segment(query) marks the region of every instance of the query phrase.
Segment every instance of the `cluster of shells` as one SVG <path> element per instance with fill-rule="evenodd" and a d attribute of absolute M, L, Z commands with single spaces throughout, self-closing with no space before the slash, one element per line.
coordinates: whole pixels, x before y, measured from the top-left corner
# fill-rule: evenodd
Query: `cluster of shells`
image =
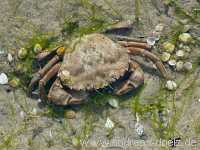
<path fill-rule="evenodd" d="M 170 66 L 177 71 L 191 71 L 193 67 L 193 65 L 191 61 L 190 63 L 189 57 L 192 50 L 190 46 L 193 42 L 192 36 L 188 33 L 183 33 L 179 35 L 178 40 L 178 44 L 175 45 L 169 42 L 164 42 L 162 45 L 162 49 L 161 60 L 164 62 L 169 64 L 169 66 Z"/>

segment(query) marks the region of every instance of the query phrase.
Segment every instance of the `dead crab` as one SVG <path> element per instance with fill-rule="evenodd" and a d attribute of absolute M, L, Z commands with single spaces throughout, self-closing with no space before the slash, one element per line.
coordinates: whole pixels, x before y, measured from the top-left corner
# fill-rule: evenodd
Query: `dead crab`
<path fill-rule="evenodd" d="M 77 104 L 83 103 L 92 92 L 99 90 L 105 89 L 110 92 L 116 95 L 122 95 L 127 93 L 137 88 L 144 83 L 144 76 L 142 70 L 136 61 L 130 59 L 130 55 L 141 55 L 147 57 L 152 60 L 165 78 L 169 78 L 165 68 L 158 57 L 146 50 L 144 50 L 150 47 L 144 42 L 136 39 L 120 38 L 119 42 L 116 43 L 104 35 L 95 33 L 93 34 L 86 35 L 76 40 L 73 45 L 73 51 L 69 52 L 64 51 L 64 47 L 57 48 L 53 51 L 55 56 L 38 72 L 34 76 L 30 84 L 30 90 L 31 92 L 35 84 L 39 81 L 39 87 L 40 95 L 41 99 L 50 101 L 58 105 L 62 105 Z M 47 96 L 45 90 L 45 86 L 50 79 L 56 76 L 57 74 L 57 78 L 52 85 Z"/>

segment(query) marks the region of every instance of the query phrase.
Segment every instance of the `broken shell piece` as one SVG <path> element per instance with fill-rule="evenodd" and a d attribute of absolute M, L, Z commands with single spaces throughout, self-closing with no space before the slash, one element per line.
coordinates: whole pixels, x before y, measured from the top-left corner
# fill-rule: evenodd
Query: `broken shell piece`
<path fill-rule="evenodd" d="M 5 73 L 1 73 L 0 76 L 0 84 L 3 85 L 7 84 L 8 82 L 8 78 L 6 74 Z"/>
<path fill-rule="evenodd" d="M 156 42 L 157 38 L 155 37 L 148 37 L 147 40 L 147 44 L 150 46 L 154 46 Z"/>
<path fill-rule="evenodd" d="M 171 66 L 176 66 L 176 60 L 172 59 L 168 61 L 168 64 Z"/>
<path fill-rule="evenodd" d="M 40 53 L 42 50 L 42 46 L 39 44 L 35 44 L 34 49 L 35 54 L 36 53 Z"/>
<path fill-rule="evenodd" d="M 163 53 L 161 57 L 161 59 L 163 62 L 167 62 L 170 58 L 171 54 L 170 56 L 170 53 L 164 52 Z"/>
<path fill-rule="evenodd" d="M 183 58 L 185 56 L 185 52 L 183 50 L 179 50 L 176 52 L 176 56 L 179 58 Z"/>
<path fill-rule="evenodd" d="M 163 42 L 163 47 L 166 52 L 172 53 L 175 49 L 175 45 L 169 42 L 165 42 L 164 44 Z"/>
<path fill-rule="evenodd" d="M 144 127 L 141 123 L 137 122 L 135 125 L 135 129 L 136 133 L 140 136 L 144 135 Z"/>
<path fill-rule="evenodd" d="M 193 68 L 193 66 L 191 62 L 186 62 L 185 64 L 184 62 L 183 68 L 187 71 L 191 71 Z"/>
<path fill-rule="evenodd" d="M 113 98 L 110 98 L 108 101 L 109 105 L 113 107 L 114 108 L 118 108 L 119 106 L 119 104 L 117 100 Z"/>
<path fill-rule="evenodd" d="M 111 119 L 110 121 L 110 118 L 107 118 L 105 125 L 105 126 L 107 129 L 111 129 L 114 128 L 114 123 Z"/>
<path fill-rule="evenodd" d="M 18 52 L 18 58 L 23 59 L 27 56 L 28 52 L 27 49 L 23 48 L 21 48 Z"/>
<path fill-rule="evenodd" d="M 179 41 L 185 43 L 190 43 L 192 40 L 192 36 L 188 33 L 183 33 L 179 35 Z"/>
<path fill-rule="evenodd" d="M 167 89 L 173 91 L 171 90 L 175 90 L 177 88 L 177 84 L 173 81 L 172 80 L 168 80 L 166 83 L 166 85 L 165 85 Z"/>
<path fill-rule="evenodd" d="M 13 60 L 13 58 L 11 54 L 9 52 L 7 58 L 9 62 L 12 62 Z"/>
<path fill-rule="evenodd" d="M 176 64 L 176 70 L 179 71 L 183 70 L 183 64 L 185 64 L 181 61 L 178 61 Z"/>

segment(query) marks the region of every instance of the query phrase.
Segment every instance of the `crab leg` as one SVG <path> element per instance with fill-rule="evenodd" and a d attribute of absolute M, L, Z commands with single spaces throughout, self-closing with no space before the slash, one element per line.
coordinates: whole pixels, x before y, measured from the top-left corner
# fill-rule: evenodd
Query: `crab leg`
<path fill-rule="evenodd" d="M 124 36 L 118 36 L 120 35 L 116 36 L 117 40 L 121 41 L 134 42 L 147 43 L 143 38 L 136 38 Z"/>
<path fill-rule="evenodd" d="M 37 60 L 40 61 L 41 61 L 46 58 L 50 56 L 54 56 L 58 53 L 56 53 L 57 49 L 58 49 L 63 46 L 58 46 L 60 47 L 57 47 L 50 51 L 46 51 L 39 53 L 36 57 Z"/>
<path fill-rule="evenodd" d="M 159 58 L 154 54 L 144 49 L 135 47 L 127 47 L 130 54 L 137 55 L 145 56 L 146 57 L 153 61 L 156 65 L 157 67 L 160 71 L 164 78 L 168 79 L 172 79 L 171 78 L 167 71 L 166 70 L 165 66 L 163 64 Z"/>
<path fill-rule="evenodd" d="M 63 88 L 62 84 L 61 84 L 59 79 L 55 80 L 49 92 L 48 96 L 48 100 L 54 103 L 55 104 L 59 105 L 63 105 L 64 107 L 64 105 L 75 104 L 79 104 L 83 103 L 87 96 L 88 95 L 83 94 L 82 96 L 77 97 L 78 93 L 76 93 L 76 97 L 71 94 L 65 89 Z"/>
<path fill-rule="evenodd" d="M 61 64 L 62 63 L 58 63 L 54 65 L 46 74 L 39 82 L 39 85 L 40 97 L 42 100 L 46 100 L 47 98 L 47 96 L 45 90 L 46 83 L 53 77 L 57 74 L 60 68 Z"/>
<path fill-rule="evenodd" d="M 129 77 L 127 81 L 126 81 L 120 86 L 115 89 L 114 92 L 117 95 L 122 95 L 127 93 L 137 88 L 144 83 L 144 74 L 138 63 L 137 63 L 134 61 L 133 60 L 130 64 L 130 70 L 128 71 L 131 71 L 131 75 Z"/>
<path fill-rule="evenodd" d="M 150 47 L 147 43 L 134 41 L 118 41 L 119 44 L 125 47 L 136 47 L 144 49 L 151 49 L 151 45 Z"/>
<path fill-rule="evenodd" d="M 60 57 L 56 55 L 56 56 L 53 57 L 44 67 L 35 74 L 34 74 L 32 79 L 29 85 L 28 92 L 29 96 L 30 95 L 35 85 L 52 67 L 53 66 L 58 62 L 59 62 L 61 58 Z"/>

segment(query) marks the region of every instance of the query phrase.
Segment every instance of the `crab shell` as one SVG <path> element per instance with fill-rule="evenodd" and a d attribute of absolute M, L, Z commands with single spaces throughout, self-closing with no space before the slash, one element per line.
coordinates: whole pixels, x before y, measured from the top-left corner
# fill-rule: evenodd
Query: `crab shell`
<path fill-rule="evenodd" d="M 129 56 L 126 49 L 122 47 L 107 37 L 101 34 L 89 34 L 75 40 L 76 42 L 72 43 L 73 51 L 70 53 L 65 53 L 61 67 L 58 75 L 63 85 L 75 90 L 85 90 L 98 89 L 103 88 L 107 86 L 111 83 L 120 78 L 128 70 L 129 66 Z"/>

